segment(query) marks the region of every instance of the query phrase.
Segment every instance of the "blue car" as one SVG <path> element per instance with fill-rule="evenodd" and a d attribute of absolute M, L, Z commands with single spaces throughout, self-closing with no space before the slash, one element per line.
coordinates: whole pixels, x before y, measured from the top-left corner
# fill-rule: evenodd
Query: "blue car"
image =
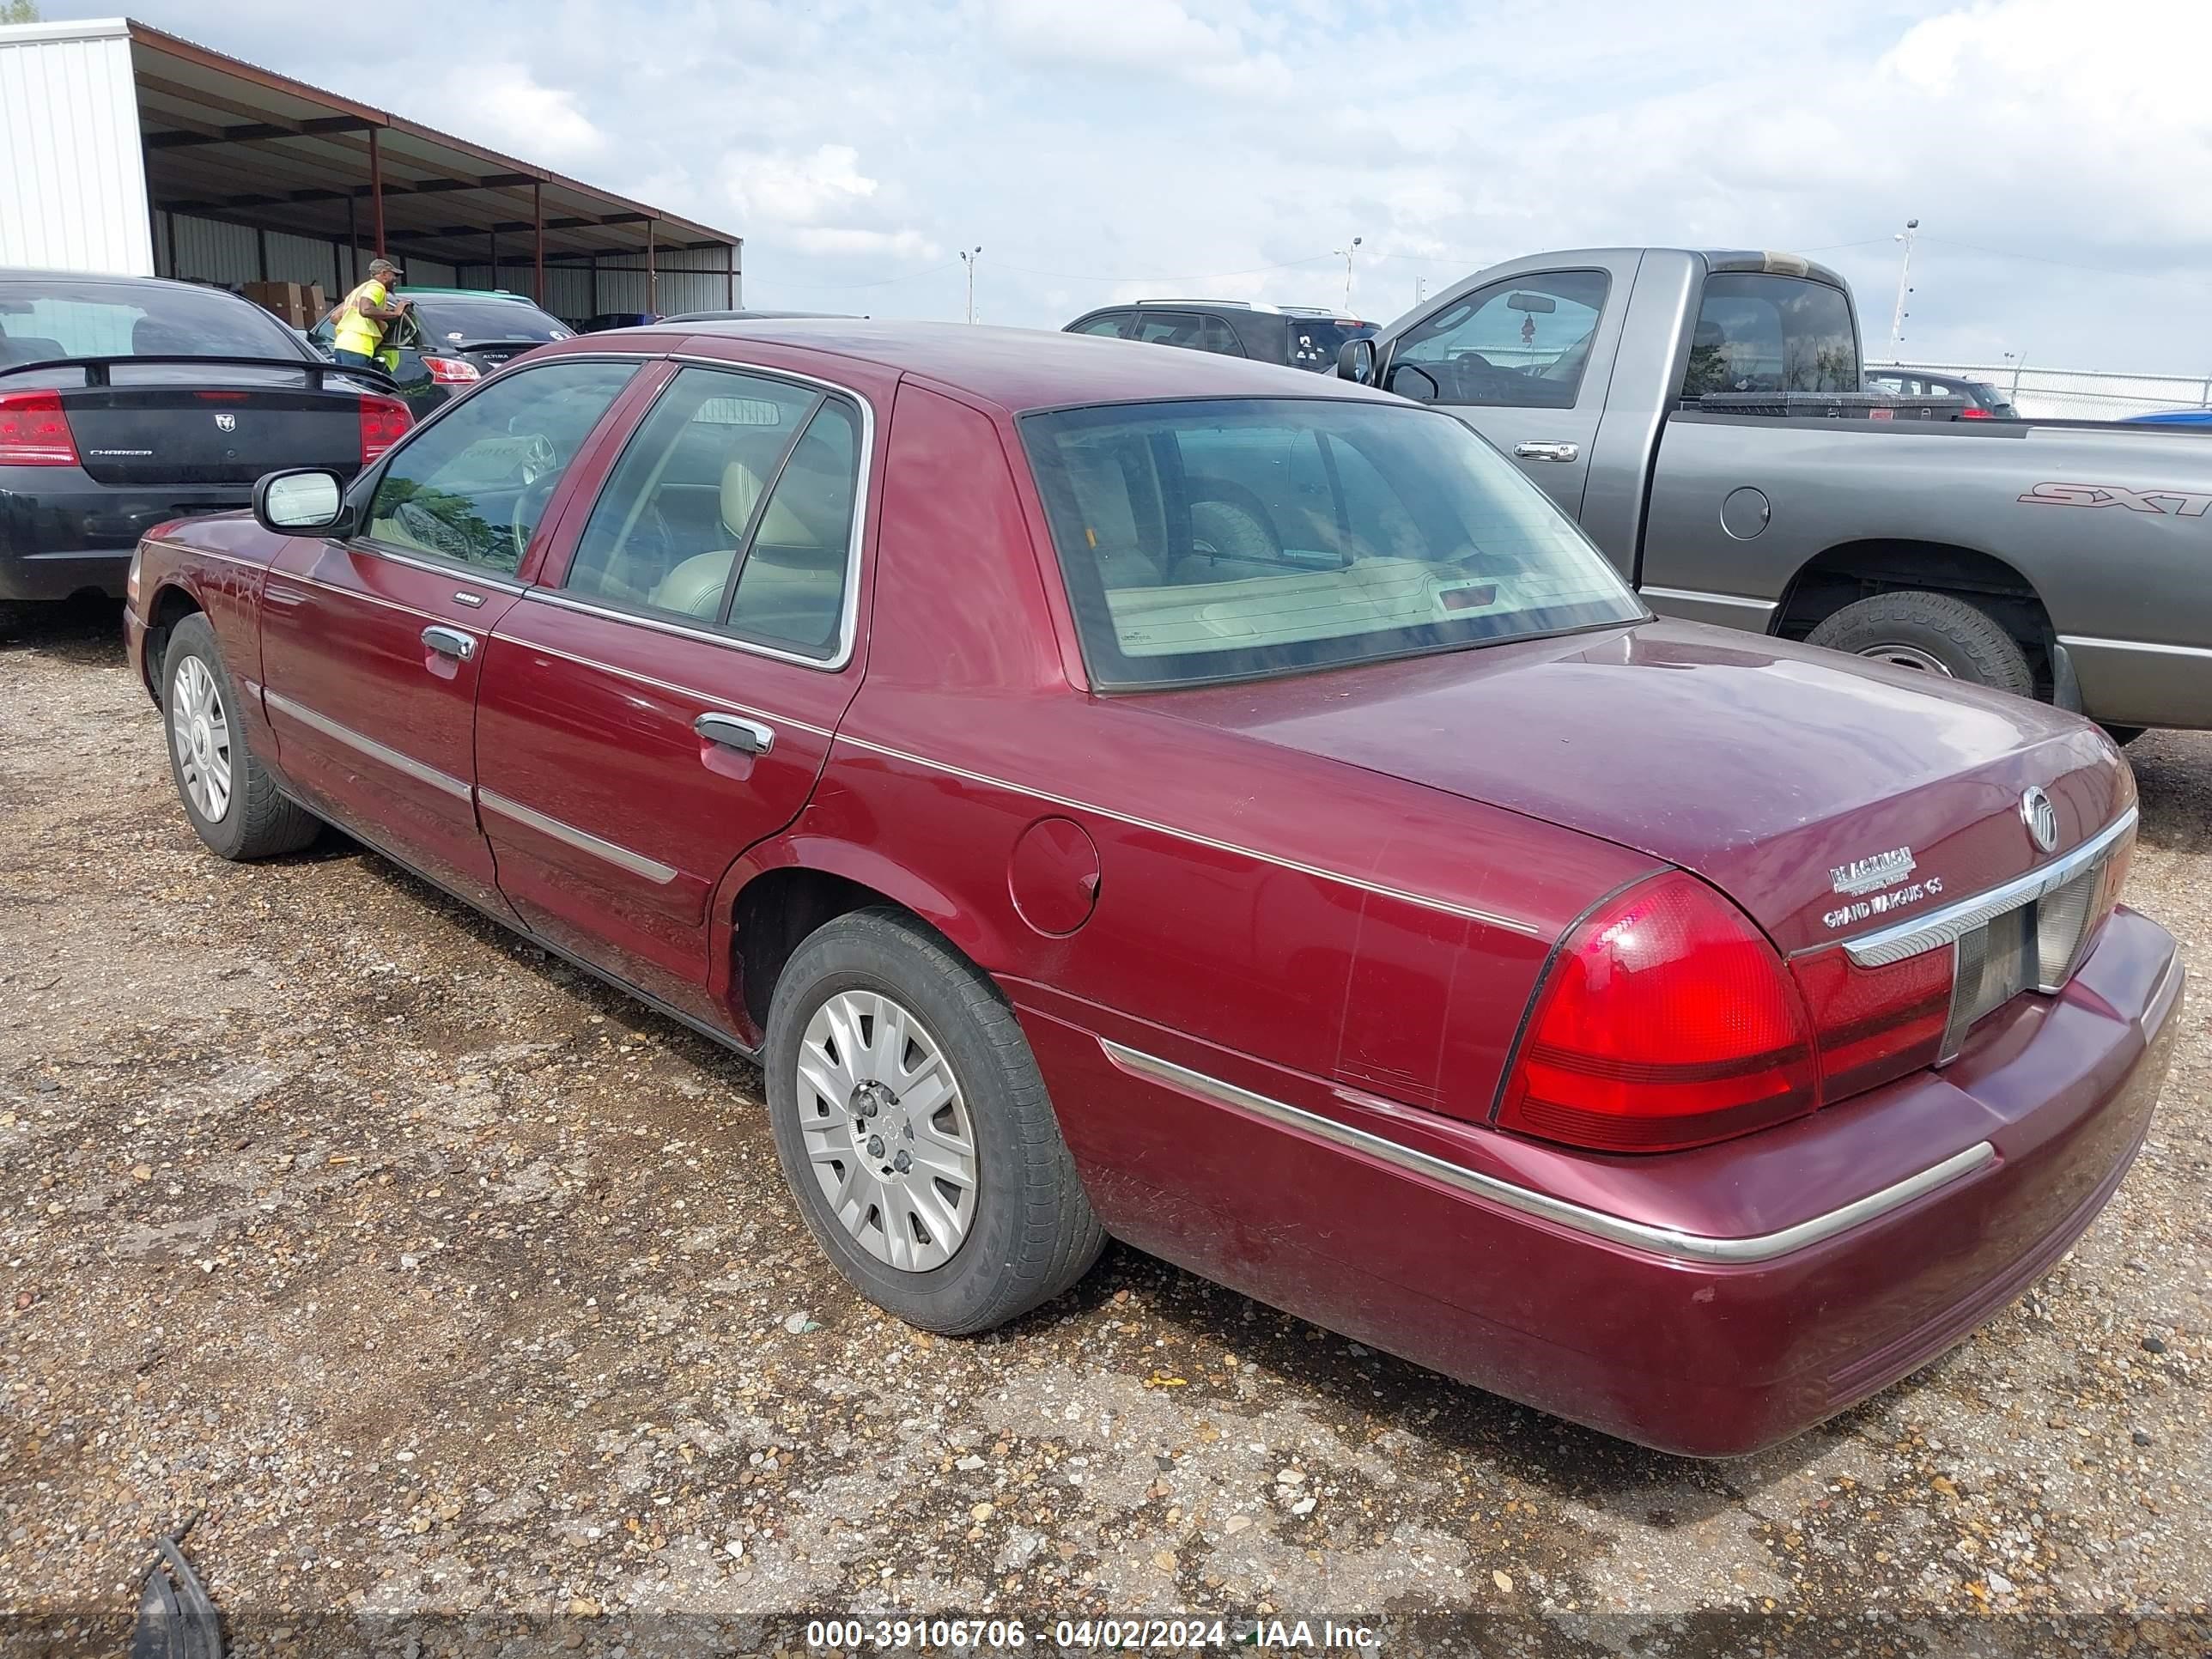
<path fill-rule="evenodd" d="M 2185 409 L 2159 411 L 2125 417 L 2126 423 L 2144 423 L 2212 428 L 2212 409 Z"/>

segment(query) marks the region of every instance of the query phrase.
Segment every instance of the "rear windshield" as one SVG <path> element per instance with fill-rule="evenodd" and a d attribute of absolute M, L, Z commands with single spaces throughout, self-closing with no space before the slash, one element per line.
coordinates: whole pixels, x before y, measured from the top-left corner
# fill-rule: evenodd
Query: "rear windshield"
<path fill-rule="evenodd" d="M 1723 272 L 1708 277 L 1688 358 L 1682 396 L 1692 402 L 1710 392 L 1837 392 L 1859 390 L 1858 347 L 1848 300 L 1842 291 L 1822 282 L 1761 273 Z"/>
<path fill-rule="evenodd" d="M 297 336 L 252 302 L 216 289 L 52 277 L 0 276 L 0 368 L 58 358 L 184 355 L 300 359 L 309 355 Z"/>
<path fill-rule="evenodd" d="M 1610 564 L 1520 471 L 1456 421 L 1425 409 L 1347 401 L 1265 398 L 1118 405 L 1032 414 L 1021 421 L 1094 681 L 1102 687 L 1162 686 L 1279 673 L 1636 620 L 1645 612 Z"/>
<path fill-rule="evenodd" d="M 1350 339 L 1372 337 L 1377 331 L 1377 325 L 1348 319 L 1293 317 L 1290 319 L 1291 361 L 1296 366 L 1327 371 L 1334 369 L 1340 348 Z"/>
<path fill-rule="evenodd" d="M 507 342 L 541 343 L 568 337 L 567 326 L 527 301 L 467 295 L 408 295 L 404 289 L 401 295 L 412 300 L 426 346 L 434 348 L 440 343 L 461 345 Z"/>

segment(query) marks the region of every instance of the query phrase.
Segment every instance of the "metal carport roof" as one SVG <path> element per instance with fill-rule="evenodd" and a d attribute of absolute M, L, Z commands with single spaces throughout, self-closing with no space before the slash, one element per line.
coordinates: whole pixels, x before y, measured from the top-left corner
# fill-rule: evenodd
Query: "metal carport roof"
<path fill-rule="evenodd" d="M 150 208 L 456 264 L 481 263 L 508 237 L 505 257 L 541 264 L 585 262 L 601 255 L 653 256 L 665 250 L 724 249 L 721 271 L 735 274 L 742 238 L 213 51 L 128 19 Z"/>

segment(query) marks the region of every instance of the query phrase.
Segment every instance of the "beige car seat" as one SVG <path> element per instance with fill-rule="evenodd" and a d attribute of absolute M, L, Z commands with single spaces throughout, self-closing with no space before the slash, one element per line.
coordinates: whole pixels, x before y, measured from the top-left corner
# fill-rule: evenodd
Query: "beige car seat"
<path fill-rule="evenodd" d="M 697 554 L 679 562 L 653 587 L 649 602 L 657 608 L 712 619 L 717 615 L 736 551 L 735 546 Z M 763 490 L 763 480 L 743 460 L 732 460 L 723 469 L 720 494 L 720 521 L 732 538 L 741 538 Z M 811 548 L 822 544 L 780 496 L 769 504 L 757 541 Z"/>

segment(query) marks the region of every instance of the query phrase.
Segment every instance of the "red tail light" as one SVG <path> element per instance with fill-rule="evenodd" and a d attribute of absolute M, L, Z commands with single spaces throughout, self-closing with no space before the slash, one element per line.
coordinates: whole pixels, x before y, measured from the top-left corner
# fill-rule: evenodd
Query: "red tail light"
<path fill-rule="evenodd" d="M 408 405 L 399 399 L 380 396 L 363 396 L 360 400 L 360 439 L 361 463 L 365 467 L 389 450 L 407 431 L 412 419 Z"/>
<path fill-rule="evenodd" d="M 463 359 L 425 355 L 422 360 L 434 382 L 441 384 L 473 384 L 483 377 L 481 372 L 476 365 Z"/>
<path fill-rule="evenodd" d="M 1880 968 L 1859 968 L 1840 945 L 1796 958 L 1790 965 L 1814 1025 L 1822 1101 L 1834 1102 L 1929 1065 L 1938 1059 L 1950 1014 L 1955 967 L 1955 950 L 1946 945 Z"/>
<path fill-rule="evenodd" d="M 80 462 L 59 392 L 49 389 L 0 393 L 0 465 L 76 466 Z"/>
<path fill-rule="evenodd" d="M 1651 1152 L 1701 1146 L 1811 1112 L 1819 1096 L 1813 1034 L 1803 1003 L 1774 949 L 1747 917 L 1695 878 L 1674 871 L 1644 882 L 1601 908 L 1571 934 L 1544 984 L 1497 1117 L 1500 1127 L 1606 1152 Z"/>
<path fill-rule="evenodd" d="M 1987 420 L 1994 418 L 1990 410 L 1977 406 L 1971 405 L 1960 411 L 1959 418 Z"/>

